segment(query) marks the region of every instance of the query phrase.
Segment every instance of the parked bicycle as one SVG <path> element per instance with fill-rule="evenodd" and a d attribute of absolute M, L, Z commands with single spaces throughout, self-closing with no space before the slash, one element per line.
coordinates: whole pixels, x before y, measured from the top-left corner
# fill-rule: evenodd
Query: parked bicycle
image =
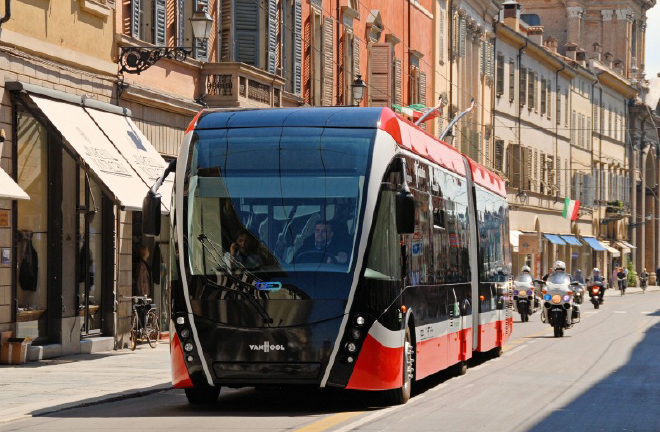
<path fill-rule="evenodd" d="M 134 300 L 132 308 L 131 330 L 130 339 L 130 349 L 135 350 L 138 340 L 143 341 L 146 339 L 151 348 L 155 348 L 160 337 L 160 333 L 158 321 L 158 315 L 156 306 L 152 303 L 152 299 L 145 296 L 132 296 L 130 297 L 123 297 Z"/>

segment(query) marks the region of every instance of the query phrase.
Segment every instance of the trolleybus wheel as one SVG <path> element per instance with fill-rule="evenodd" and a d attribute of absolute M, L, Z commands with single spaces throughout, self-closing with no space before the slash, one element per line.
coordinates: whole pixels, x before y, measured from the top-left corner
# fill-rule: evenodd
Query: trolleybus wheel
<path fill-rule="evenodd" d="M 410 399 L 412 382 L 414 375 L 414 353 L 415 349 L 412 343 L 411 331 L 409 327 L 406 327 L 404 348 L 403 353 L 403 385 L 399 388 L 390 391 L 390 398 L 393 403 L 398 405 L 405 404 Z"/>
<path fill-rule="evenodd" d="M 465 375 L 467 371 L 468 367 L 467 362 L 465 361 L 461 361 L 454 366 L 454 370 L 456 375 L 459 376 Z"/>
<path fill-rule="evenodd" d="M 199 387 L 185 388 L 185 393 L 189 403 L 196 405 L 208 405 L 213 404 L 216 402 L 220 392 L 220 387 L 210 387 Z"/>

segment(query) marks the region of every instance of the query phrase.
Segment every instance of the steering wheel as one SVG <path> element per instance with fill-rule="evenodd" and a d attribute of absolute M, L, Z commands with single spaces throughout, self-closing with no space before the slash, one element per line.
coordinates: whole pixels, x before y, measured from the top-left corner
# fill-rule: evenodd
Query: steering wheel
<path fill-rule="evenodd" d="M 310 263 L 320 263 L 323 258 L 326 254 L 325 251 L 319 250 L 308 250 L 310 251 L 305 251 L 295 256 L 295 261 L 305 262 Z"/>

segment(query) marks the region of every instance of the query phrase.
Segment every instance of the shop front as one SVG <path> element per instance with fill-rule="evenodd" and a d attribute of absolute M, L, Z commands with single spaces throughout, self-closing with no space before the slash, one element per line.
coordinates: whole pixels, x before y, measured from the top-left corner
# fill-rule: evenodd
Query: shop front
<path fill-rule="evenodd" d="M 131 266 L 133 233 L 129 221 L 139 210 L 149 185 L 166 163 L 132 122 L 128 110 L 90 99 L 14 81 L 5 83 L 12 96 L 13 136 L 13 158 L 17 183 L 30 197 L 30 201 L 19 201 L 13 216 L 13 253 L 17 258 L 12 279 L 16 337 L 31 337 L 33 345 L 28 356 L 33 359 L 69 354 L 121 348 L 126 344 L 131 305 L 121 299 L 131 295 Z M 168 205 L 163 207 L 163 214 L 169 213 Z M 171 183 L 163 193 L 171 193 Z M 166 196 L 162 202 L 170 203 Z"/>

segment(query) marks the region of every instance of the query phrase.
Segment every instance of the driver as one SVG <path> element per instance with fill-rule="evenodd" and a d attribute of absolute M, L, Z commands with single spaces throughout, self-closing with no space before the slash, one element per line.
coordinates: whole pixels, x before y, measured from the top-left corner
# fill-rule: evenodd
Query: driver
<path fill-rule="evenodd" d="M 521 270 L 521 273 L 526 274 L 530 274 L 531 272 L 530 266 L 524 265 Z"/>
<path fill-rule="evenodd" d="M 347 254 L 334 238 L 334 232 L 332 224 L 328 221 L 321 220 L 316 223 L 313 238 L 310 237 L 304 241 L 296 255 L 296 261 L 303 262 L 316 262 L 322 260 L 328 264 L 346 264 L 348 258 Z"/>

